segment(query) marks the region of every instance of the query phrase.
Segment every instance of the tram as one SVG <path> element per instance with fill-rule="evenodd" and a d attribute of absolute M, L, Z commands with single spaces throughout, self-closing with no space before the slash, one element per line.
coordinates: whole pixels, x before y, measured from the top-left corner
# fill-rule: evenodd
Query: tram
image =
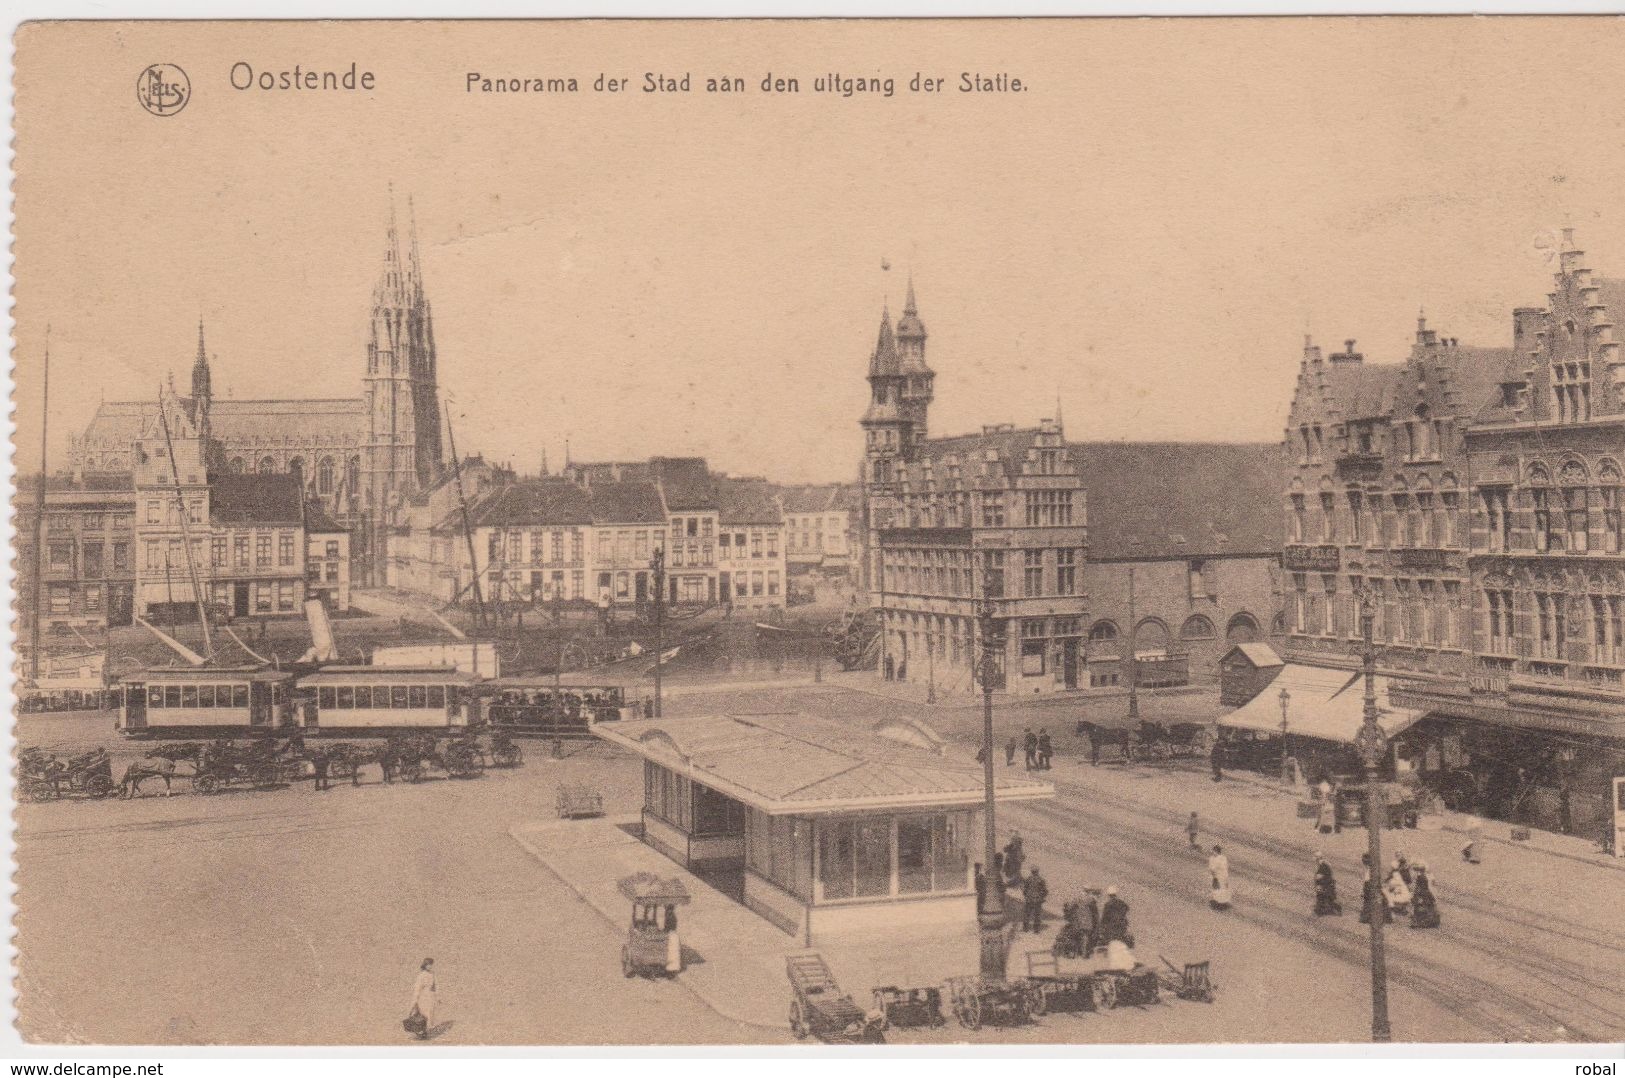
<path fill-rule="evenodd" d="M 295 686 L 297 722 L 305 734 L 341 734 L 353 736 L 383 736 L 394 733 L 460 732 L 478 721 L 478 702 L 473 691 L 482 679 L 449 666 L 401 667 L 355 666 L 329 666 L 298 679 Z"/>
<path fill-rule="evenodd" d="M 292 723 L 290 691 L 294 674 L 261 666 L 153 668 L 125 676 L 119 683 L 119 714 L 116 727 L 121 734 L 132 737 L 167 738 L 236 737 L 277 734 Z"/>
<path fill-rule="evenodd" d="M 552 737 L 588 736 L 590 724 L 636 717 L 636 709 L 627 706 L 624 687 L 614 685 L 555 685 L 550 677 L 510 677 L 489 680 L 480 685 L 485 721 L 495 730 Z"/>

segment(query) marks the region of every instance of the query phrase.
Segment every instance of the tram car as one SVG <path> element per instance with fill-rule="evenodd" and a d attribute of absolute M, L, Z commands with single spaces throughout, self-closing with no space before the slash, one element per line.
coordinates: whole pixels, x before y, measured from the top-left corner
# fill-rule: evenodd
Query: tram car
<path fill-rule="evenodd" d="M 121 696 L 117 730 L 130 737 L 169 738 L 240 737 L 283 733 L 292 724 L 291 693 L 293 673 L 261 666 L 236 667 L 168 667 L 148 669 L 123 677 L 119 685 Z"/>
<path fill-rule="evenodd" d="M 622 686 L 602 685 L 564 685 L 556 688 L 551 678 L 503 678 L 486 681 L 479 687 L 484 703 L 484 718 L 492 729 L 517 734 L 533 734 L 546 737 L 586 737 L 592 724 L 636 717 L 636 709 L 628 706 Z"/>
<path fill-rule="evenodd" d="M 296 722 L 307 736 L 317 734 L 379 737 L 397 733 L 461 732 L 479 721 L 478 702 L 474 690 L 482 679 L 449 666 L 402 667 L 355 666 L 327 666 L 296 681 Z"/>

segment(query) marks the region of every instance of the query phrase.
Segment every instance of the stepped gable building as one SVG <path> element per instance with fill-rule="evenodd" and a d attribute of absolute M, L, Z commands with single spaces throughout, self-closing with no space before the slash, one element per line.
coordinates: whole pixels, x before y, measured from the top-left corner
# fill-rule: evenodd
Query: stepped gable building
<path fill-rule="evenodd" d="M 1081 677 L 1082 628 L 1085 606 L 1079 573 L 1086 547 L 1084 488 L 1058 420 L 1045 419 L 1037 427 L 987 426 L 978 434 L 932 439 L 928 433 L 928 411 L 934 395 L 934 373 L 926 362 L 927 331 L 920 317 L 911 279 L 903 312 L 894 331 L 888 311 L 883 313 L 877 343 L 869 361 L 870 404 L 860 422 L 865 435 L 862 508 L 871 603 L 882 619 L 881 675 L 962 690 L 972 688 L 979 646 L 977 601 L 985 595 L 996 608 L 994 636 L 988 643 L 996 659 L 995 685 L 1008 691 L 1037 692 L 1076 685 Z"/>
<path fill-rule="evenodd" d="M 1404 364 L 1367 365 L 1352 343 L 1328 358 L 1306 345 L 1287 435 L 1286 543 L 1288 659 L 1346 667 L 1358 662 L 1359 593 L 1372 595 L 1381 665 L 1406 680 L 1391 698 L 1419 720 L 1396 744 L 1397 765 L 1416 771 L 1455 803 L 1496 816 L 1560 825 L 1559 803 L 1568 790 L 1570 824 L 1582 833 L 1602 823 L 1608 776 L 1625 766 L 1625 539 L 1621 529 L 1622 470 L 1625 466 L 1625 376 L 1615 324 L 1625 316 L 1625 280 L 1596 277 L 1567 232 L 1547 306 L 1513 310 L 1511 348 L 1467 347 L 1420 324 Z"/>
<path fill-rule="evenodd" d="M 782 487 L 779 498 L 785 529 L 785 542 L 788 570 L 792 575 L 815 572 L 838 577 L 852 577 L 860 560 L 862 538 L 859 532 L 859 490 L 850 482 Z"/>
<path fill-rule="evenodd" d="M 1219 658 L 1235 644 L 1278 640 L 1280 631 L 1282 534 L 1279 516 L 1270 509 L 1279 497 L 1281 450 L 1277 443 L 1097 442 L 1070 444 L 1069 453 L 1082 478 L 1089 507 L 1088 556 L 1080 572 L 1089 610 L 1086 644 L 1088 685 L 1091 689 L 1128 686 L 1127 655 L 1132 639 L 1140 685 L 1150 687 L 1216 677 Z"/>
<path fill-rule="evenodd" d="M 188 396 L 176 396 L 178 409 L 202 441 L 209 473 L 292 474 L 321 509 L 355 533 L 354 553 L 367 561 L 368 578 L 382 582 L 383 531 L 412 496 L 440 479 L 443 457 L 432 311 L 424 289 L 415 223 L 411 224 L 404 255 L 391 206 L 382 265 L 372 297 L 367 348 L 358 398 L 245 400 L 219 396 L 213 378 L 220 357 L 208 354 L 201 321 Z M 155 421 L 157 401 L 104 402 L 71 450 L 74 475 L 129 474 L 133 469 L 132 446 Z"/>

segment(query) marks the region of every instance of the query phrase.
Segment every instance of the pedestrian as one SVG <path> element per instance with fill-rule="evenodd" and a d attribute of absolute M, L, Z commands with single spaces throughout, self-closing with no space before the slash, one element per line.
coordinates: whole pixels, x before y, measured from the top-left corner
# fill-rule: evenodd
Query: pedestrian
<path fill-rule="evenodd" d="M 1317 852 L 1316 856 L 1314 912 L 1316 916 L 1341 916 L 1342 908 L 1337 896 L 1335 877 L 1332 869 L 1324 854 Z"/>
<path fill-rule="evenodd" d="M 1040 770 L 1050 770 L 1053 752 L 1052 742 L 1046 729 L 1040 729 L 1037 741 L 1037 750 Z"/>
<path fill-rule="evenodd" d="M 1402 917 L 1408 916 L 1413 895 L 1397 866 L 1388 875 L 1381 889 L 1391 915 Z"/>
<path fill-rule="evenodd" d="M 1025 860 L 1024 842 L 1018 830 L 1013 834 L 1003 850 L 1006 877 L 1019 880 Z"/>
<path fill-rule="evenodd" d="M 412 1009 L 407 1021 L 415 1028 L 418 1039 L 427 1041 L 434 1027 L 437 990 L 432 958 L 425 958 L 421 965 L 412 989 Z"/>
<path fill-rule="evenodd" d="M 1211 879 L 1210 906 L 1217 910 L 1225 910 L 1229 908 L 1231 900 L 1228 859 L 1224 853 L 1221 846 L 1216 844 L 1212 848 L 1212 854 L 1208 860 L 1208 868 Z"/>
<path fill-rule="evenodd" d="M 1035 770 L 1038 745 L 1037 737 L 1029 726 L 1024 733 L 1023 743 L 1025 758 L 1025 770 L 1030 771 Z"/>
<path fill-rule="evenodd" d="M 664 967 L 667 973 L 675 975 L 682 971 L 682 951 L 677 929 L 678 922 L 677 908 L 675 904 L 664 906 L 665 929 L 667 934 L 666 962 Z"/>
<path fill-rule="evenodd" d="M 1200 832 L 1198 813 L 1192 810 L 1186 827 L 1189 843 L 1190 849 L 1199 849 L 1199 830 Z"/>
<path fill-rule="evenodd" d="M 1414 865 L 1411 913 L 1412 918 L 1411 925 L 1413 929 L 1439 928 L 1440 922 L 1436 893 L 1433 889 L 1425 863 L 1418 861 Z"/>
<path fill-rule="evenodd" d="M 1396 854 L 1395 859 L 1390 871 L 1399 875 L 1403 880 L 1408 889 L 1413 885 L 1413 871 L 1409 860 L 1406 854 L 1401 851 Z"/>
<path fill-rule="evenodd" d="M 1336 829 L 1336 807 L 1335 802 L 1329 793 L 1324 794 L 1317 811 L 1317 831 L 1323 835 L 1332 834 Z"/>
<path fill-rule="evenodd" d="M 1011 736 L 1006 743 L 1005 748 L 1006 766 L 1013 766 L 1014 757 L 1019 745 L 1015 737 Z"/>
<path fill-rule="evenodd" d="M 1219 750 L 1219 746 L 1216 742 L 1210 754 L 1211 773 L 1213 782 L 1218 783 L 1222 781 L 1223 777 Z"/>
<path fill-rule="evenodd" d="M 318 750 L 311 758 L 315 781 L 315 790 L 324 791 L 329 789 L 329 771 L 330 763 L 328 753 L 324 750 Z"/>
<path fill-rule="evenodd" d="M 1113 886 L 1107 889 L 1107 900 L 1103 909 L 1097 943 L 1106 950 L 1107 968 L 1125 971 L 1131 970 L 1137 965 L 1132 951 L 1134 940 L 1128 926 L 1129 907 L 1118 895 L 1117 888 Z"/>
<path fill-rule="evenodd" d="M 1558 802 L 1560 830 L 1563 835 L 1572 835 L 1574 831 L 1570 789 L 1565 783 L 1560 789 Z"/>
<path fill-rule="evenodd" d="M 1030 932 L 1037 933 L 1042 931 L 1042 917 L 1043 905 L 1048 893 L 1047 883 L 1035 865 L 1022 883 L 1022 891 L 1024 903 L 1023 930 Z"/>
<path fill-rule="evenodd" d="M 1359 919 L 1361 924 L 1369 924 L 1374 913 L 1382 916 L 1385 924 L 1392 921 L 1391 913 L 1383 894 L 1382 889 L 1375 879 L 1370 854 L 1362 854 L 1362 864 L 1364 868 L 1362 883 L 1362 905 Z"/>
<path fill-rule="evenodd" d="M 987 749 L 985 744 L 978 747 L 975 759 L 978 764 L 986 764 L 988 757 Z"/>

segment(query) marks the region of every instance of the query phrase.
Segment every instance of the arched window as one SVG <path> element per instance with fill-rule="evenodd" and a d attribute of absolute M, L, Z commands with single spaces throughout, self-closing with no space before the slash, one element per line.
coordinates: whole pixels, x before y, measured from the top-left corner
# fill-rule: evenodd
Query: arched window
<path fill-rule="evenodd" d="M 334 463 L 331 457 L 323 457 L 317 465 L 316 482 L 317 493 L 321 495 L 329 495 L 333 493 L 334 475 Z"/>
<path fill-rule="evenodd" d="M 1227 643 L 1234 644 L 1248 643 L 1257 641 L 1260 636 L 1260 629 L 1259 624 L 1253 616 L 1246 612 L 1242 612 L 1233 616 L 1229 621 L 1226 632 Z"/>
<path fill-rule="evenodd" d="M 1206 617 L 1202 615 L 1194 615 L 1186 619 L 1180 631 L 1181 640 L 1204 640 L 1213 639 L 1216 635 L 1213 623 Z"/>
<path fill-rule="evenodd" d="M 1157 618 L 1152 617 L 1141 620 L 1135 632 L 1136 647 L 1149 649 L 1166 648 L 1172 638 L 1166 623 Z"/>
<path fill-rule="evenodd" d="M 245 463 L 243 457 L 232 457 L 229 462 L 228 466 L 230 471 L 235 474 L 242 474 L 245 468 Z"/>
<path fill-rule="evenodd" d="M 302 487 L 304 483 L 304 463 L 301 457 L 296 456 L 289 461 L 288 471 Z"/>
<path fill-rule="evenodd" d="M 352 455 L 346 464 L 345 479 L 345 493 L 352 498 L 359 496 L 360 484 L 360 458 Z"/>
<path fill-rule="evenodd" d="M 1286 623 L 1284 613 L 1277 612 L 1272 619 L 1272 627 L 1271 631 L 1273 635 L 1283 635 L 1286 630 Z"/>
<path fill-rule="evenodd" d="M 273 474 L 276 469 L 275 461 L 272 457 L 267 456 L 260 459 L 258 466 L 258 472 L 261 474 Z"/>
<path fill-rule="evenodd" d="M 1089 640 L 1094 641 L 1109 641 L 1116 640 L 1119 635 L 1118 627 L 1108 619 L 1094 623 L 1089 632 Z"/>

